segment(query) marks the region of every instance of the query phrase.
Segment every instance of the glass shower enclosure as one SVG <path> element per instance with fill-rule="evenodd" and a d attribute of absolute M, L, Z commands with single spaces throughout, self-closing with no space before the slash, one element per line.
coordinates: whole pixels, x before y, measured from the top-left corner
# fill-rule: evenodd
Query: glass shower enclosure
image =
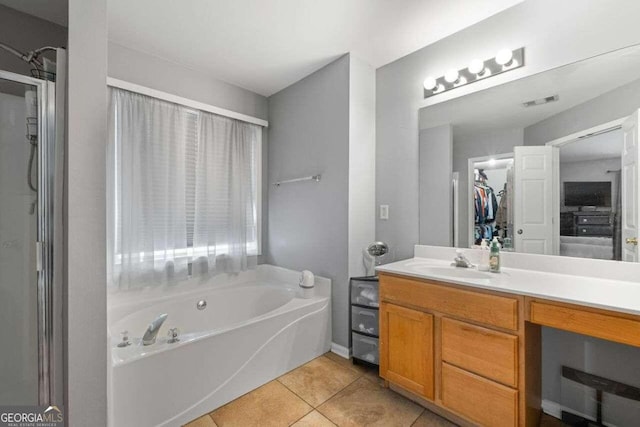
<path fill-rule="evenodd" d="M 62 195 L 56 188 L 56 114 L 56 83 L 0 70 L 0 405 L 25 405 L 52 404 L 57 393 L 54 376 L 59 374 L 61 363 L 55 338 L 61 331 L 60 300 L 56 304 L 55 299 L 61 297 L 54 290 L 54 258 L 55 244 L 54 223 L 55 197 Z"/>

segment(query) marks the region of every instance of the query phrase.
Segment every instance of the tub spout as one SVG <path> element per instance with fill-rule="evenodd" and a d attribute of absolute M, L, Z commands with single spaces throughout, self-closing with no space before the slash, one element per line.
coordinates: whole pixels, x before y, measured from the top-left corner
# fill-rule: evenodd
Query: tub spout
<path fill-rule="evenodd" d="M 169 315 L 165 313 L 159 316 L 150 323 L 143 337 L 142 341 L 145 346 L 153 344 L 156 342 L 156 338 L 160 328 Z"/>

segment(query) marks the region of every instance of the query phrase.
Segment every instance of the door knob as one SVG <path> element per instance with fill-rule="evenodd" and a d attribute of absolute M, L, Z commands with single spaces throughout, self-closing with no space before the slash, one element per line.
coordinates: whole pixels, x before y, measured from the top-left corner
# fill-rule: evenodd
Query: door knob
<path fill-rule="evenodd" d="M 638 245 L 638 238 L 634 237 L 632 238 L 626 238 L 626 242 L 627 244 Z"/>
<path fill-rule="evenodd" d="M 517 234 L 521 235 L 522 233 L 523 235 L 523 230 L 522 229 L 518 229 L 517 232 Z"/>

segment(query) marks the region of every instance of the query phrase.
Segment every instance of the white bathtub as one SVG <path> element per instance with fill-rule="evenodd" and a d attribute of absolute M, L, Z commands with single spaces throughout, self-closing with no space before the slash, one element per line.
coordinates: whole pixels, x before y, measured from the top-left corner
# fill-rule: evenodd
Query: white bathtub
<path fill-rule="evenodd" d="M 261 264 L 256 270 L 232 276 L 219 276 L 209 283 L 180 287 L 186 290 L 117 293 L 109 296 L 109 326 L 111 359 L 109 393 L 109 425 L 113 427 L 179 426 L 232 400 L 329 350 L 331 341 L 330 308 L 331 281 L 316 277 L 316 296 L 311 299 L 301 299 L 297 282 L 301 273 Z M 150 321 L 162 313 L 169 314 L 159 333 L 157 343 L 142 347 L 140 340 Z M 167 331 L 174 326 L 180 329 L 180 341 L 172 344 L 167 343 Z M 128 331 L 133 344 L 124 348 L 116 347 L 124 330 Z M 206 299 L 207 309 L 197 310 L 196 303 Z"/>

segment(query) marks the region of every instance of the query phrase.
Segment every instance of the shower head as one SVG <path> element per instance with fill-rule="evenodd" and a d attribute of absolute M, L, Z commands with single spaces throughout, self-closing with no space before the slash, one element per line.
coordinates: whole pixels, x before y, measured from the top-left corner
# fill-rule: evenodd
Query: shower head
<path fill-rule="evenodd" d="M 0 43 L 0 48 L 14 55 L 33 66 L 37 70 L 38 74 L 43 71 L 44 65 L 40 58 L 43 53 L 47 51 L 56 51 L 56 48 L 51 46 L 45 46 L 34 50 L 27 53 L 24 53 L 4 43 Z"/>

